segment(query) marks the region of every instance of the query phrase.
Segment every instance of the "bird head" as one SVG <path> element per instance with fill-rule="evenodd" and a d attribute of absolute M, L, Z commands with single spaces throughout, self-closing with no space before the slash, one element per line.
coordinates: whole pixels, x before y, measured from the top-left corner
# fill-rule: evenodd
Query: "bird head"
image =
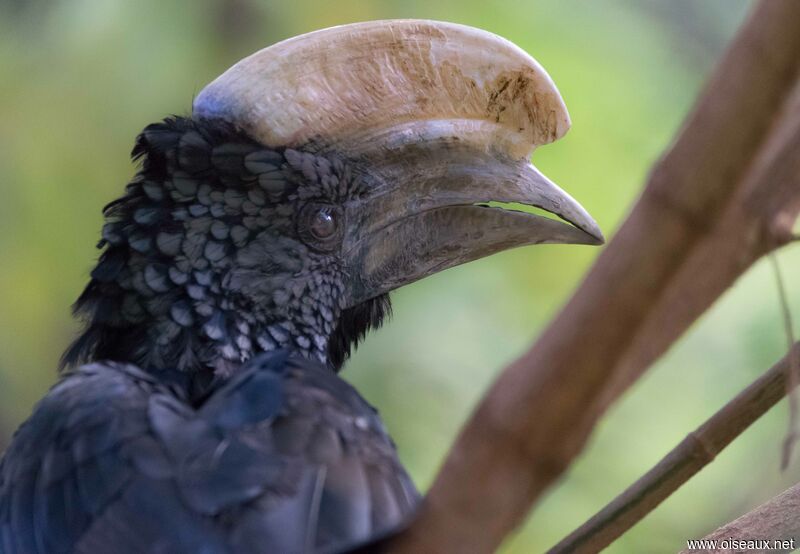
<path fill-rule="evenodd" d="M 123 196 L 106 207 L 101 259 L 75 309 L 88 325 L 64 357 L 67 363 L 103 358 L 133 362 L 143 367 L 230 373 L 255 353 L 285 347 L 339 368 L 355 343 L 389 311 L 388 292 L 442 270 L 516 246 L 546 243 L 601 244 L 603 235 L 586 211 L 528 161 L 535 147 L 561 138 L 571 122 L 554 83 L 535 60 L 506 40 L 477 29 L 441 22 L 403 20 L 370 22 L 332 28 L 289 39 L 244 58 L 201 91 L 195 100 L 191 117 L 173 118 L 147 127 L 138 138 L 133 154 L 143 164 Z M 560 219 L 498 207 L 497 202 L 539 207 Z"/>

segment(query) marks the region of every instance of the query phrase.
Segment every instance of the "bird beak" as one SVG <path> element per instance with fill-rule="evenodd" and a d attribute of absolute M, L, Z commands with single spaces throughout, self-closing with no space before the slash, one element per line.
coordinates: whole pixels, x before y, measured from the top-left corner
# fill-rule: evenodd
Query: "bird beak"
<path fill-rule="evenodd" d="M 343 244 L 343 255 L 352 283 L 348 304 L 353 305 L 452 267 L 515 247 L 536 244 L 603 244 L 604 238 L 597 224 L 581 205 L 526 160 L 513 160 L 501 154 L 477 150 L 467 145 L 453 144 L 452 138 L 435 144 L 411 145 L 378 165 L 385 178 L 371 194 L 347 205 L 347 229 Z M 488 202 L 523 205 L 539 208 L 561 219 L 496 206 L 486 206 Z"/>

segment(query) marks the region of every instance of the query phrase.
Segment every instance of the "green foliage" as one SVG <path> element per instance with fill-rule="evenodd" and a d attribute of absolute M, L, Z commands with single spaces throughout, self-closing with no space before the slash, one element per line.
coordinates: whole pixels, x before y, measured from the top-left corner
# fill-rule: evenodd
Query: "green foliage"
<path fill-rule="evenodd" d="M 745 1 L 622 1 L 532 0 L 525 2 L 383 0 L 338 2 L 230 0 L 177 1 L 74 0 L 51 3 L 0 2 L 0 320 L 0 418 L 12 431 L 54 380 L 57 359 L 78 327 L 67 312 L 93 266 L 103 204 L 117 196 L 133 171 L 127 156 L 138 130 L 169 113 L 187 113 L 194 93 L 239 57 L 282 38 L 325 26 L 365 19 L 408 17 L 444 19 L 486 28 L 512 40 L 543 62 L 562 91 L 574 122 L 565 140 L 537 151 L 534 163 L 586 205 L 610 237 L 632 204 L 651 164 L 669 143 L 713 63 L 745 13 Z M 516 250 L 435 276 L 395 294 L 395 321 L 368 339 L 344 372 L 381 411 L 412 473 L 422 488 L 428 485 L 461 423 L 501 367 L 518 356 L 566 300 L 598 251 L 587 247 L 546 246 Z M 585 454 L 504 550 L 510 553 L 542 552 L 640 475 L 693 428 L 781 355 L 785 346 L 776 293 L 768 265 L 758 265 L 605 417 Z M 779 473 L 780 445 L 786 424 L 786 408 L 782 404 L 609 552 L 656 552 L 680 550 L 686 538 L 699 536 L 800 478 L 800 464 Z M 793 274 L 800 269 L 800 253 L 792 249 L 781 255 L 795 313 L 800 313 L 800 290 L 793 290 Z"/>

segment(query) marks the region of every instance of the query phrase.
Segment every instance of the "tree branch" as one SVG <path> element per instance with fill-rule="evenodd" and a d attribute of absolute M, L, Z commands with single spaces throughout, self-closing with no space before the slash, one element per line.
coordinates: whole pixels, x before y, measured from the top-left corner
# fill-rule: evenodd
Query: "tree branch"
<path fill-rule="evenodd" d="M 689 435 L 643 476 L 594 516 L 550 550 L 549 554 L 569 553 L 574 554 L 599 552 L 632 527 L 717 456 L 728 445 L 797 385 L 791 378 L 793 356 L 800 353 L 800 343 L 795 343 L 792 351 L 746 388 L 702 425 Z"/>
<path fill-rule="evenodd" d="M 757 508 L 706 536 L 705 539 L 721 541 L 726 539 L 749 540 L 758 540 L 769 539 L 789 542 L 791 550 L 800 547 L 800 484 L 798 484 L 785 491 Z M 762 548 L 755 549 L 745 548 L 727 548 L 724 552 L 733 554 L 759 552 L 767 551 Z M 720 548 L 715 549 L 685 549 L 679 554 L 685 554 L 705 552 L 714 553 L 724 551 Z M 787 548 L 774 549 L 786 552 Z"/>
<path fill-rule="evenodd" d="M 505 370 L 478 407 L 457 440 L 413 524 L 390 545 L 393 552 L 489 552 L 494 550 L 580 451 L 600 414 L 740 275 L 761 255 L 789 240 L 800 197 L 797 151 L 800 146 L 800 117 L 793 117 L 790 125 L 775 129 L 800 67 L 800 2 L 789 0 L 762 0 L 733 42 L 674 145 L 654 169 L 642 197 L 610 245 L 603 252 L 575 295 L 530 351 Z"/>

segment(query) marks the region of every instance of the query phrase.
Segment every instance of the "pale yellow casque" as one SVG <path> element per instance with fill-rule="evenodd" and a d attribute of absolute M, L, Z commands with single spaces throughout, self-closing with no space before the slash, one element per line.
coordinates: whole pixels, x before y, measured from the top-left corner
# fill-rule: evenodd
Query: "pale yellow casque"
<path fill-rule="evenodd" d="M 570 120 L 561 96 L 547 73 L 533 58 L 512 43 L 489 32 L 458 24 L 423 20 L 388 20 L 343 25 L 298 36 L 263 49 L 237 63 L 201 91 L 194 103 L 195 117 L 219 117 L 231 121 L 267 146 L 300 146 L 309 142 L 332 144 L 345 153 L 367 153 L 370 149 L 391 147 L 391 142 L 452 137 L 520 159 L 529 156 L 536 146 L 558 140 L 569 128 Z"/>

